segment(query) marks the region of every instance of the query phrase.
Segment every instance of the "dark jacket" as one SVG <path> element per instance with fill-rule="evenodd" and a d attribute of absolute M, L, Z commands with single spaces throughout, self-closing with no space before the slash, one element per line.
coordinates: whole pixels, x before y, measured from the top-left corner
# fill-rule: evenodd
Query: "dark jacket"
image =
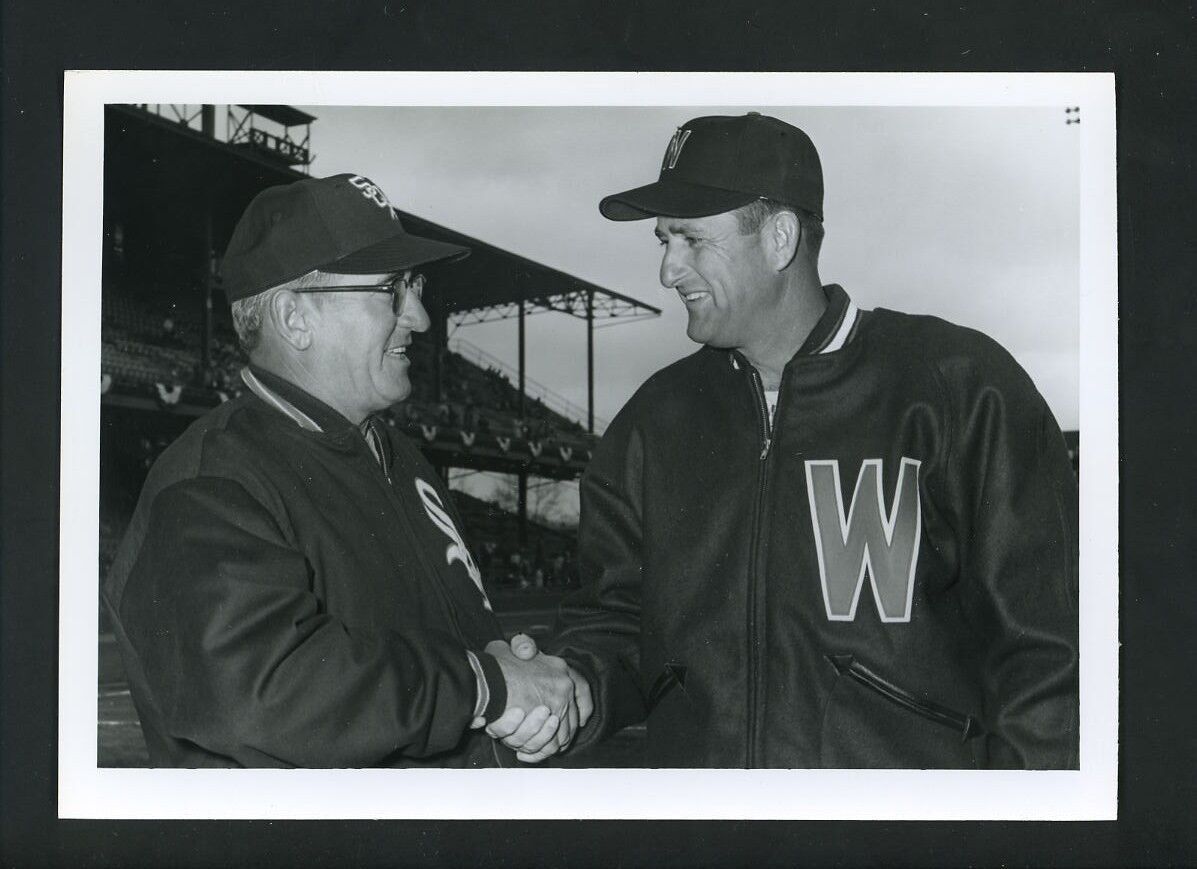
<path fill-rule="evenodd" d="M 638 391 L 607 430 L 581 485 L 580 559 L 586 588 L 563 606 L 556 650 L 589 676 L 596 692 L 597 716 L 579 737 L 579 746 L 647 716 L 648 761 L 651 766 L 796 767 L 980 767 L 1076 768 L 1078 760 L 1076 484 L 1059 428 L 1027 375 L 1001 347 L 981 334 L 931 318 L 880 310 L 857 313 L 840 288 L 830 287 L 828 311 L 784 374 L 771 431 L 758 373 L 737 353 L 705 348 L 656 374 Z"/>
<path fill-rule="evenodd" d="M 385 473 L 356 425 L 293 385 L 253 367 L 263 398 L 250 390 L 199 419 L 160 458 L 151 471 L 104 590 L 154 766 L 492 766 L 513 756 L 480 731 L 468 730 L 479 691 L 466 649 L 477 651 L 502 635 L 457 530 L 463 527 L 437 474 L 407 440 L 375 421 L 385 452 Z M 505 694 L 496 661 L 481 653 L 494 692 Z"/>

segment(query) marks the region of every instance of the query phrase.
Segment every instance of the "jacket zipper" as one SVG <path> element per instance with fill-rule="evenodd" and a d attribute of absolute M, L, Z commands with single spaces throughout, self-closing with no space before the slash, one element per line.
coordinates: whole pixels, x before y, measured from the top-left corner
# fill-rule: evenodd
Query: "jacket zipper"
<path fill-rule="evenodd" d="M 377 431 L 371 425 L 369 430 L 377 440 L 379 450 L 378 463 L 389 488 L 393 485 L 389 469 L 390 449 L 389 445 Z M 368 438 L 363 435 L 363 440 L 366 440 L 368 449 L 373 453 Z"/>
<path fill-rule="evenodd" d="M 748 636 L 747 767 L 754 768 L 757 764 L 757 731 L 759 727 L 757 711 L 759 692 L 757 601 L 758 593 L 758 568 L 767 482 L 768 459 L 772 442 L 772 429 L 761 376 L 755 367 L 745 359 L 743 363 L 749 374 L 754 396 L 754 404 L 757 414 L 762 447 L 759 456 L 757 479 L 757 490 L 752 529 L 748 597 Z"/>

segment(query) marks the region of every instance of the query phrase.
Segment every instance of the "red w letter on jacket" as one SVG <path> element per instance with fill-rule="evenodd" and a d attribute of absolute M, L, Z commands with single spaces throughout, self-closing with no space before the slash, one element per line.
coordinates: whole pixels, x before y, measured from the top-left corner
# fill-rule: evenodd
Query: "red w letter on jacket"
<path fill-rule="evenodd" d="M 909 622 L 921 532 L 921 508 L 918 480 L 920 461 L 902 457 L 892 508 L 887 516 L 882 485 L 882 459 L 868 459 L 862 463 L 848 511 L 845 517 L 838 460 L 805 461 L 806 481 L 824 601 L 828 618 L 833 621 L 854 620 L 866 570 L 882 622 Z"/>

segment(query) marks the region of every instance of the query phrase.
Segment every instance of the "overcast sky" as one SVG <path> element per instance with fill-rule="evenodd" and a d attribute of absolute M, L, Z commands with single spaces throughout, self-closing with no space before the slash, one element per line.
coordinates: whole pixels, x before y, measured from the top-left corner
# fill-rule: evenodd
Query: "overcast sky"
<path fill-rule="evenodd" d="M 1078 425 L 1078 127 L 1066 125 L 1063 108 L 760 107 L 756 109 L 799 126 L 811 136 L 821 155 L 825 178 L 825 239 L 819 270 L 825 283 L 841 283 L 860 305 L 934 314 L 987 332 L 1008 348 L 1033 377 L 1065 430 Z M 685 335 L 686 314 L 675 293 L 661 289 L 657 279 L 660 252 L 649 221 L 619 223 L 603 220 L 596 206 L 602 195 L 656 180 L 662 154 L 676 126 L 703 114 L 742 114 L 746 107 L 622 108 L 367 108 L 303 106 L 319 119 L 312 125 L 313 175 L 358 172 L 376 180 L 397 207 L 664 309 L 660 318 L 598 330 L 595 338 L 596 414 L 609 420 L 647 375 L 696 348 Z M 586 399 L 584 322 L 561 314 L 541 314 L 528 319 L 528 375 L 581 406 Z M 516 325 L 512 322 L 462 327 L 455 334 L 514 364 L 516 360 Z"/>

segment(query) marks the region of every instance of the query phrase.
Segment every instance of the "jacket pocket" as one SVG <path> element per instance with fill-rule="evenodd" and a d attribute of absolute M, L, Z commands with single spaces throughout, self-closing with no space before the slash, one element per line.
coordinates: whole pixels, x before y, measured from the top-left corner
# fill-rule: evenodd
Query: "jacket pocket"
<path fill-rule="evenodd" d="M 818 733 L 817 766 L 829 768 L 967 769 L 988 767 L 988 739 L 979 719 L 968 712 L 946 706 L 900 686 L 849 654 L 825 656 L 835 677 L 828 685 Z"/>
<path fill-rule="evenodd" d="M 689 768 L 722 764 L 713 763 L 712 744 L 736 744 L 727 733 L 721 734 L 713 729 L 706 695 L 694 696 L 702 690 L 701 679 L 692 678 L 687 685 L 688 667 L 676 661 L 666 661 L 643 697 L 646 710 L 644 756 L 648 766 L 654 768 Z"/>
<path fill-rule="evenodd" d="M 962 742 L 984 736 L 986 731 L 977 719 L 970 715 L 955 710 L 909 692 L 882 677 L 858 661 L 851 655 L 827 655 L 827 659 L 842 677 L 846 676 L 896 705 L 923 718 L 956 732 Z"/>
<path fill-rule="evenodd" d="M 878 675 L 851 655 L 828 655 L 827 660 L 840 676 L 845 676 L 904 709 L 959 734 L 961 743 L 985 735 L 985 729 L 976 718 L 911 693 Z"/>
<path fill-rule="evenodd" d="M 651 714 L 656 706 L 671 692 L 680 685 L 684 691 L 687 668 L 682 664 L 675 662 L 669 662 L 664 665 L 663 670 L 650 688 L 645 699 L 645 706 L 647 714 Z"/>

